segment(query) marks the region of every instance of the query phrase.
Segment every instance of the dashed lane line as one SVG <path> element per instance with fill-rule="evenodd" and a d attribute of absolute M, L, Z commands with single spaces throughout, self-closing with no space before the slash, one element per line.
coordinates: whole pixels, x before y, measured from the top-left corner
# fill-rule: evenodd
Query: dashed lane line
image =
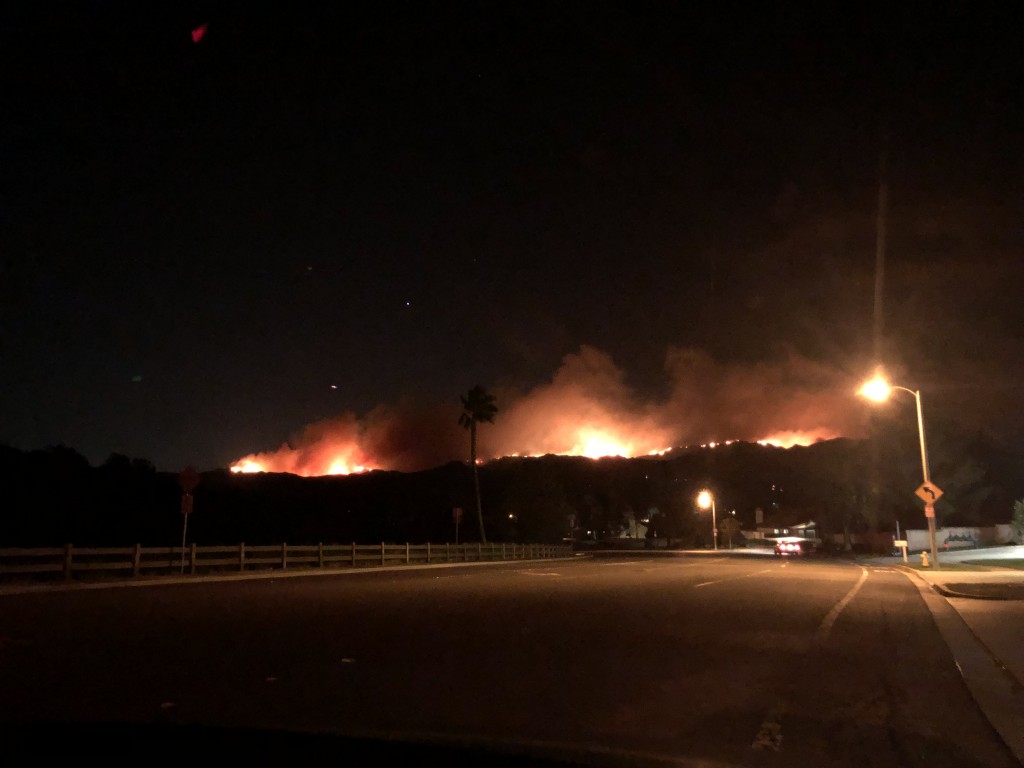
<path fill-rule="evenodd" d="M 692 589 L 696 589 L 699 587 L 709 587 L 714 584 L 723 584 L 726 582 L 734 582 L 743 579 L 749 579 L 763 573 L 769 573 L 775 569 L 773 568 L 766 568 L 763 570 L 756 570 L 752 573 L 744 573 L 739 577 L 730 577 L 727 579 L 718 579 L 713 582 L 700 582 L 700 584 L 694 584 Z"/>

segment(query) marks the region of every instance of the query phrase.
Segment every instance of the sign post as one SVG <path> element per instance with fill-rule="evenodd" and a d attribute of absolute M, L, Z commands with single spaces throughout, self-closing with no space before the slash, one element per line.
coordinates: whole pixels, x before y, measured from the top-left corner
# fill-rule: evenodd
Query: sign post
<path fill-rule="evenodd" d="M 460 507 L 454 507 L 452 514 L 455 527 L 455 543 L 459 544 L 459 526 L 463 513 L 463 509 Z"/>
<path fill-rule="evenodd" d="M 923 423 L 921 423 L 922 435 L 922 455 L 924 471 L 924 481 L 914 492 L 916 496 L 926 503 L 924 511 L 927 522 L 932 559 L 932 568 L 939 570 L 939 562 L 936 541 L 936 524 L 934 503 L 944 494 L 943 490 L 929 480 L 923 440 Z M 918 400 L 918 413 L 920 421 L 920 400 Z"/>
<path fill-rule="evenodd" d="M 895 546 L 901 549 L 902 553 L 903 562 L 906 563 L 908 562 L 908 556 L 907 552 L 908 544 L 908 540 L 902 540 L 898 539 L 893 542 Z"/>
<path fill-rule="evenodd" d="M 179 474 L 179 485 L 182 489 L 181 510 L 183 517 L 183 523 L 180 562 L 180 573 L 184 575 L 185 565 L 185 552 L 188 518 L 193 509 L 193 498 L 192 493 L 200 482 L 200 475 L 193 466 L 189 465 Z M 189 564 L 194 571 L 194 562 Z"/>
<path fill-rule="evenodd" d="M 900 538 L 900 525 L 898 519 L 896 522 L 896 536 L 893 543 L 895 547 L 902 549 L 902 556 L 904 564 L 908 562 L 907 547 L 908 549 L 908 540 Z"/>

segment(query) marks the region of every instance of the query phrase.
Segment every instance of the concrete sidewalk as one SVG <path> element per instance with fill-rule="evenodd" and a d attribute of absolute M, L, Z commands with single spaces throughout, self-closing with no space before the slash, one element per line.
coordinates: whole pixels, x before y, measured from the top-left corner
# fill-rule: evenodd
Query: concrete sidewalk
<path fill-rule="evenodd" d="M 1024 672 L 1024 571 L 1006 567 L 988 567 L 999 562 L 1000 558 L 986 559 L 979 549 L 964 558 L 940 557 L 940 563 L 949 567 L 938 570 L 908 567 L 899 558 L 897 563 L 882 563 L 893 558 L 878 558 L 877 565 L 894 565 L 917 584 L 965 682 L 984 714 L 1018 760 L 1024 762 Z M 1012 553 L 1002 553 L 1002 560 L 1017 554 Z M 959 570 L 980 566 L 985 570 Z"/>
<path fill-rule="evenodd" d="M 946 603 L 955 611 L 976 641 L 981 645 L 998 668 L 1012 680 L 1018 698 L 1024 691 L 1024 570 L 1009 566 L 1010 561 L 1017 566 L 1024 558 L 1024 545 L 993 548 L 940 552 L 940 570 L 920 567 L 920 558 L 912 556 L 908 565 L 903 564 L 902 557 L 877 557 L 866 560 L 872 565 L 898 567 L 918 582 L 944 598 Z M 940 619 L 935 606 L 930 605 L 938 623 Z"/>
<path fill-rule="evenodd" d="M 987 571 L 968 571 L 915 569 L 900 567 L 927 584 L 934 590 L 945 597 L 977 639 L 982 643 L 997 662 L 1016 679 L 1017 685 L 1024 689 L 1024 571 L 1009 569 L 995 569 Z"/>

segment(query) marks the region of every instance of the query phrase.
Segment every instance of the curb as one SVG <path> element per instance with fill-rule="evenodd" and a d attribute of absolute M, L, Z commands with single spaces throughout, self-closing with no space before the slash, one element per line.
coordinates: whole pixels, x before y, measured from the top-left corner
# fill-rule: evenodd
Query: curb
<path fill-rule="evenodd" d="M 973 594 L 950 589 L 945 584 L 933 583 L 921 576 L 919 572 L 915 569 L 899 564 L 896 568 L 905 572 L 912 574 L 919 580 L 936 592 L 942 596 L 963 599 L 995 601 L 1013 601 L 1021 598 L 1003 597 L 995 595 L 987 595 Z"/>
<path fill-rule="evenodd" d="M 1024 720 L 1024 681 L 1018 680 L 1011 670 L 1006 667 L 943 594 L 911 568 L 898 567 L 918 589 L 920 595 L 952 657 L 961 677 L 983 715 L 1017 761 L 1024 765 L 1024 733 L 1019 726 Z"/>
<path fill-rule="evenodd" d="M 1005 597 L 994 595 L 982 595 L 965 593 L 952 590 L 943 585 L 936 584 L 931 586 L 937 592 L 945 597 L 979 600 L 1000 601 L 1011 601 L 1019 598 Z"/>
<path fill-rule="evenodd" d="M 392 572 L 408 572 L 435 569 L 468 568 L 502 565 L 530 565 L 541 563 L 577 561 L 582 555 L 574 555 L 573 557 L 461 562 L 428 564 L 424 563 L 383 566 L 368 566 L 353 568 L 306 568 L 290 570 L 273 569 L 248 572 L 198 575 L 192 576 L 140 577 L 129 580 L 116 580 L 101 582 L 81 582 L 0 586 L 0 596 L 81 591 L 88 590 L 171 586 L 293 578 L 339 576 Z"/>

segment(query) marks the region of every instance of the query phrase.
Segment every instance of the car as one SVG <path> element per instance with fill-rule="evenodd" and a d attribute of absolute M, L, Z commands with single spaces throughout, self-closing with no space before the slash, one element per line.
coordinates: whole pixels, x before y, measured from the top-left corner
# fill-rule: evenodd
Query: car
<path fill-rule="evenodd" d="M 794 537 L 785 537 L 777 540 L 775 545 L 774 552 L 776 556 L 798 556 L 806 554 L 809 550 L 809 543 L 805 540 Z"/>

